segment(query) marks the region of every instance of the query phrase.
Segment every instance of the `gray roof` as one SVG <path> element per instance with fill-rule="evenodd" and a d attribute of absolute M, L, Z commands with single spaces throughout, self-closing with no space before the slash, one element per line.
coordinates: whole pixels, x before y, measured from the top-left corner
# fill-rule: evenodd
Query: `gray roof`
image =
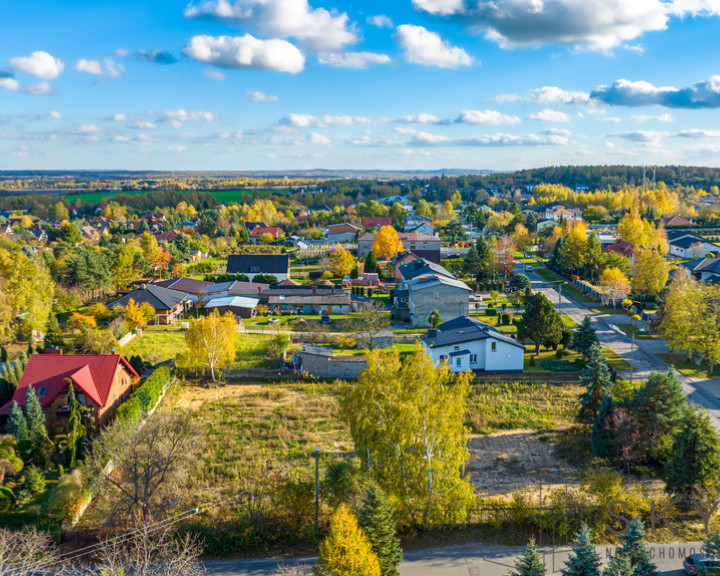
<path fill-rule="evenodd" d="M 462 350 L 454 351 L 450 353 L 449 354 L 450 357 L 454 357 L 468 355 L 470 354 L 470 350 L 464 349 Z"/>
<path fill-rule="evenodd" d="M 683 266 L 686 267 L 695 273 L 699 273 L 703 272 L 705 273 L 720 274 L 720 257 L 716 257 L 714 258 L 703 258 L 684 263 Z"/>
<path fill-rule="evenodd" d="M 431 348 L 442 347 L 491 338 L 508 343 L 512 345 L 524 348 L 522 344 L 495 329 L 495 328 L 483 322 L 466 316 L 467 317 L 459 317 L 439 325 L 435 336 L 430 332 L 420 338 Z"/>
<path fill-rule="evenodd" d="M 416 277 L 407 282 L 407 284 L 409 291 L 414 291 L 426 289 L 430 287 L 441 285 L 450 286 L 472 292 L 472 290 L 463 282 L 453 277 L 448 277 L 443 275 L 433 274 Z"/>
<path fill-rule="evenodd" d="M 109 303 L 109 308 L 120 306 L 126 307 L 131 298 L 137 304 L 147 303 L 156 310 L 171 310 L 183 302 L 190 299 L 186 293 L 149 284 L 135 290 Z"/>
<path fill-rule="evenodd" d="M 257 306 L 260 300 L 256 298 L 234 296 L 229 297 L 225 297 L 212 300 L 205 305 L 204 308 L 229 307 L 253 309 Z"/>
<path fill-rule="evenodd" d="M 399 266 L 399 270 L 403 278 L 407 281 L 424 274 L 437 274 L 452 278 L 455 276 L 442 266 L 441 265 L 422 258 L 420 258 Z"/>

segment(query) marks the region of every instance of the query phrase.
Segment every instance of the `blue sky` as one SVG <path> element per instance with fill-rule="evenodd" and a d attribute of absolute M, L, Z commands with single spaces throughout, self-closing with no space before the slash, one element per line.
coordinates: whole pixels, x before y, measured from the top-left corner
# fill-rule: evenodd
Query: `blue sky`
<path fill-rule="evenodd" d="M 0 169 L 160 169 L 164 170 L 343 169 L 513 169 L 547 165 L 608 163 L 720 165 L 720 46 L 720 0 L 273 0 L 125 1 L 121 2 L 1 0 L 2 36 L 0 43 Z"/>

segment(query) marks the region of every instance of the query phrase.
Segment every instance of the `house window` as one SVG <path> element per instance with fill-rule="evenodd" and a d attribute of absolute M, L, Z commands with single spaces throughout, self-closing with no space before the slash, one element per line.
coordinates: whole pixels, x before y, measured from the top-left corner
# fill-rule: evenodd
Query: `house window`
<path fill-rule="evenodd" d="M 259 267 L 257 266 L 253 266 L 250 268 L 250 272 L 253 273 L 259 273 L 260 271 Z"/>
<path fill-rule="evenodd" d="M 459 367 L 461 366 L 461 359 L 459 356 L 456 360 L 456 366 Z"/>
<path fill-rule="evenodd" d="M 39 397 L 43 397 L 45 396 L 47 391 L 47 387 L 43 386 L 42 386 L 38 388 L 37 396 Z"/>
<path fill-rule="evenodd" d="M 447 356 L 445 355 L 440 355 L 439 359 L 440 359 L 441 362 L 445 360 Z"/>
<path fill-rule="evenodd" d="M 471 354 L 470 357 L 470 362 L 473 363 L 477 363 L 477 354 Z"/>
<path fill-rule="evenodd" d="M 434 298 L 437 299 L 439 298 L 439 293 L 434 293 Z"/>
<path fill-rule="evenodd" d="M 491 344 L 491 349 L 492 351 L 496 351 L 497 349 L 497 343 L 496 341 L 492 341 Z"/>

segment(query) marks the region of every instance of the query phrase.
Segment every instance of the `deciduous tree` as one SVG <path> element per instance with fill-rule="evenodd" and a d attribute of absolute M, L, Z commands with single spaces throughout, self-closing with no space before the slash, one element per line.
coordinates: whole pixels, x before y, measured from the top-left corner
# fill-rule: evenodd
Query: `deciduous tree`
<path fill-rule="evenodd" d="M 190 328 L 185 334 L 185 339 L 190 351 L 191 357 L 200 363 L 207 366 L 210 370 L 212 380 L 216 381 L 215 370 L 234 358 L 235 350 L 235 343 L 237 336 L 237 323 L 232 313 L 229 312 L 221 316 L 216 309 L 207 316 L 192 321 Z"/>
<path fill-rule="evenodd" d="M 610 267 L 605 269 L 602 273 L 600 277 L 599 285 L 603 288 L 605 299 L 611 302 L 613 307 L 630 293 L 630 283 L 626 275 L 618 269 Z"/>
<path fill-rule="evenodd" d="M 372 250 L 378 258 L 388 260 L 403 250 L 403 245 L 399 238 L 396 230 L 391 226 L 383 226 L 376 235 L 373 245 Z"/>
<path fill-rule="evenodd" d="M 656 251 L 640 248 L 634 250 L 634 262 L 632 266 L 632 279 L 634 291 L 637 293 L 655 296 L 664 288 L 667 282 L 669 273 L 669 267 L 666 259 Z"/>
<path fill-rule="evenodd" d="M 355 259 L 350 252 L 341 246 L 339 244 L 330 256 L 331 265 L 330 266 L 331 271 L 337 276 L 345 277 L 349 275 L 355 266 Z"/>
<path fill-rule="evenodd" d="M 539 354 L 541 344 L 547 341 L 560 342 L 561 338 L 562 323 L 559 315 L 552 304 L 544 294 L 538 292 L 527 298 L 525 312 L 518 326 L 518 337 L 523 340 L 532 340 L 535 344 L 535 354 Z"/>

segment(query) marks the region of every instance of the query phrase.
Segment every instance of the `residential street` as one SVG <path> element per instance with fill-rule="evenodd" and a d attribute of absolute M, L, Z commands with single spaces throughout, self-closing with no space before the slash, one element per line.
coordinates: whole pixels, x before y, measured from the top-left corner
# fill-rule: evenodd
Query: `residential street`
<path fill-rule="evenodd" d="M 404 553 L 404 560 L 400 567 L 400 576 L 501 576 L 514 567 L 513 562 L 522 549 L 517 547 L 505 547 L 475 543 L 465 545 L 441 547 Z M 217 576 L 267 576 L 279 565 L 291 566 L 301 564 L 312 564 L 316 558 L 302 558 L 300 559 L 261 559 L 214 561 L 209 561 L 204 564 L 210 573 Z M 689 554 L 699 552 L 701 544 L 697 543 L 673 544 L 651 545 L 650 549 L 662 576 L 682 576 L 682 559 Z M 548 575 L 559 574 L 567 557 L 567 548 L 557 548 L 554 553 L 550 548 L 542 547 Z M 598 552 L 605 562 L 612 552 L 612 548 L 598 547 Z"/>
<path fill-rule="evenodd" d="M 628 318 L 622 315 L 596 314 L 583 304 L 569 298 L 564 293 L 561 298 L 555 286 L 534 272 L 527 273 L 534 291 L 538 290 L 547 296 L 557 307 L 560 301 L 562 313 L 568 315 L 579 323 L 587 316 L 591 317 L 603 345 L 613 350 L 635 367 L 634 371 L 621 374 L 626 378 L 645 379 L 653 371 L 667 371 L 670 367 L 655 354 L 669 351 L 662 339 L 647 340 L 635 339 L 633 344 L 630 337 L 612 322 L 628 322 Z M 696 379 L 680 374 L 684 390 L 689 399 L 708 410 L 716 428 L 720 433 L 720 378 Z"/>

